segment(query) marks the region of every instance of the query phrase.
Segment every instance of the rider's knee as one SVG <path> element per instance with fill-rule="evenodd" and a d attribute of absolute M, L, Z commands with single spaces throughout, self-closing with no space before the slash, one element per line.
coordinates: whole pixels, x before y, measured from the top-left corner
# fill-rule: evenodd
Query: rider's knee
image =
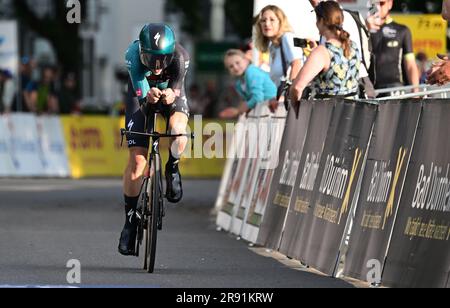
<path fill-rule="evenodd" d="M 173 125 L 171 127 L 172 134 L 185 134 L 186 132 L 186 127 L 185 123 L 173 123 Z"/>

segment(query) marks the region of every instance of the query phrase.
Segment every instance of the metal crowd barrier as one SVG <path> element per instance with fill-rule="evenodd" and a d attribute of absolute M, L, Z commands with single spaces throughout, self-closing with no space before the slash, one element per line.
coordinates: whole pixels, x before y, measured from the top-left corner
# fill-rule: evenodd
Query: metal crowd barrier
<path fill-rule="evenodd" d="M 448 93 L 450 93 L 450 86 L 434 86 L 428 85 L 422 84 L 424 85 L 415 86 L 393 87 L 394 88 L 379 89 L 375 91 L 377 95 L 389 93 L 390 95 L 382 98 L 378 98 L 377 101 L 381 101 L 393 99 L 403 99 L 419 97 L 428 98 L 440 98 L 444 99 L 448 98 Z M 421 91 L 417 93 L 411 92 L 415 89 L 419 89 Z"/>

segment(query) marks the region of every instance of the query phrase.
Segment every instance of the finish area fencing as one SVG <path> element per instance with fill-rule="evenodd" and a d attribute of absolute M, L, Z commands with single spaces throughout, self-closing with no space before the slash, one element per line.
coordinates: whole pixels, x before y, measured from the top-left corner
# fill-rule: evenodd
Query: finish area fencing
<path fill-rule="evenodd" d="M 260 152 L 258 139 L 267 138 L 264 157 L 233 157 L 228 159 L 216 205 L 218 226 L 248 241 L 280 252 L 328 275 L 336 277 L 344 276 L 390 287 L 450 287 L 450 124 L 450 101 L 438 99 L 393 99 L 384 101 L 318 100 L 302 101 L 299 107 L 271 114 L 266 105 L 258 106 L 249 116 L 240 118 L 243 128 L 253 122 L 267 122 L 274 127 L 256 138 L 249 138 L 250 131 L 243 129 L 235 132 L 234 149 L 250 153 L 254 151 Z M 277 164 L 267 164 L 268 157 L 272 162 L 275 155 L 279 160 Z"/>

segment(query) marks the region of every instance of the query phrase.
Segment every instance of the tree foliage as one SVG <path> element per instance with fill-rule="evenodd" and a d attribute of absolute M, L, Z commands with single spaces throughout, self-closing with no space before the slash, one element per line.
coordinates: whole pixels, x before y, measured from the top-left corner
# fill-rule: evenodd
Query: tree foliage
<path fill-rule="evenodd" d="M 441 12 L 442 4 L 442 0 L 419 0 L 421 1 L 415 0 L 396 0 L 395 2 L 394 0 L 394 5 L 393 9 L 396 11 L 422 12 L 423 13 L 439 13 Z M 429 8 L 433 8 L 430 12 Z"/>
<path fill-rule="evenodd" d="M 182 24 L 183 30 L 190 34 L 196 38 L 203 38 L 209 34 L 209 16 L 211 5 L 209 0 L 192 0 L 188 1 L 184 0 L 168 0 L 167 5 L 168 11 L 178 11 L 182 12 L 183 18 Z M 251 36 L 252 28 L 253 0 L 226 0 L 225 6 L 225 10 L 227 21 L 231 26 L 233 31 L 241 38 L 246 38 Z"/>
<path fill-rule="evenodd" d="M 19 21 L 19 24 L 35 32 L 39 35 L 48 40 L 54 49 L 56 54 L 57 59 L 64 72 L 70 71 L 77 72 L 82 65 L 82 41 L 79 35 L 79 30 L 80 24 L 74 23 L 70 25 L 67 21 L 67 14 L 69 10 L 66 6 L 66 1 L 56 0 L 51 0 L 51 14 L 47 14 L 43 16 L 38 16 L 32 6 L 25 0 L 13 0 L 15 14 Z M 86 0 L 80 0 L 81 7 L 83 10 L 86 6 Z"/>

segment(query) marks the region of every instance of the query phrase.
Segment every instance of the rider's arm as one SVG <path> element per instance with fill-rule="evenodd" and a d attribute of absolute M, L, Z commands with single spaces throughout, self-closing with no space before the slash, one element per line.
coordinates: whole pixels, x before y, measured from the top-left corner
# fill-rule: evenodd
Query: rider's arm
<path fill-rule="evenodd" d="M 133 88 L 134 93 L 138 99 L 140 104 L 146 102 L 147 95 L 150 90 L 149 84 L 146 78 L 146 72 L 143 66 L 140 61 L 139 56 L 139 48 L 136 42 L 131 45 L 127 51 L 125 56 L 126 64 L 129 74 Z"/>
<path fill-rule="evenodd" d="M 173 62 L 168 69 L 169 71 L 170 79 L 168 87 L 173 90 L 177 98 L 185 98 L 185 79 L 189 66 L 190 61 L 189 56 L 187 52 L 184 48 L 179 45 L 177 45 L 175 58 L 174 58 Z"/>

